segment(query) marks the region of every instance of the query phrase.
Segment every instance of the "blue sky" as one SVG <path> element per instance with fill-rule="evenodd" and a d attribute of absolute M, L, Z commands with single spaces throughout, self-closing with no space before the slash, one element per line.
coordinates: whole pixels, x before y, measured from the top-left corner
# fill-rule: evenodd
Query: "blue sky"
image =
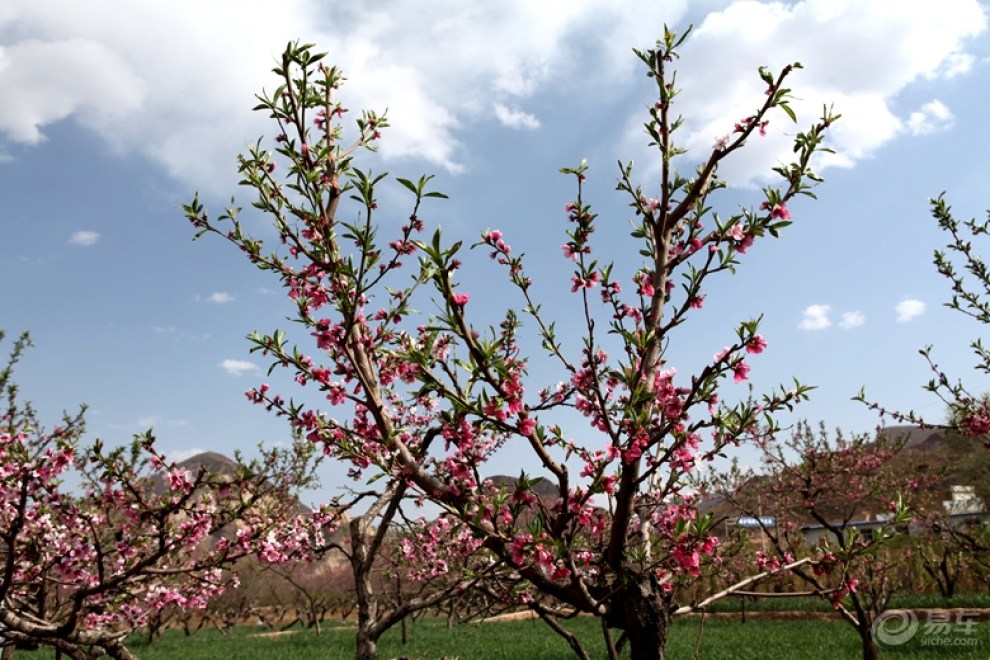
<path fill-rule="evenodd" d="M 30 329 L 37 344 L 17 372 L 23 391 L 52 424 L 61 409 L 89 403 L 88 437 L 117 443 L 153 425 L 162 448 L 177 458 L 202 449 L 230 452 L 286 439 L 286 426 L 248 403 L 242 392 L 263 380 L 262 363 L 247 352 L 246 333 L 283 327 L 290 307 L 276 286 L 220 241 L 194 242 L 179 207 L 197 191 L 216 213 L 235 194 L 247 207 L 249 191 L 236 189 L 235 154 L 271 129 L 251 108 L 256 91 L 275 86 L 270 67 L 286 42 L 298 38 L 317 43 L 349 76 L 344 98 L 350 108 L 387 108 L 392 125 L 371 167 L 408 178 L 431 172 L 450 200 L 428 206 L 425 220 L 470 243 L 484 228 L 500 228 L 515 251 L 527 253 L 539 294 L 567 321 L 569 272 L 560 250 L 572 184 L 556 172 L 587 157 L 591 166 L 588 197 L 599 213 L 605 247 L 620 247 L 630 218 L 624 201 L 614 192 L 617 159 L 633 160 L 647 190 L 657 169 L 640 127 L 652 90 L 630 49 L 655 42 L 665 22 L 676 28 L 695 23 L 696 33 L 683 50 L 679 78 L 686 170 L 760 100 L 759 65 L 805 64 L 791 80 L 801 127 L 813 121 L 824 102 L 843 114 L 830 140 L 838 155 L 821 163 L 820 200 L 792 204 L 795 223 L 779 241 L 758 243 L 736 277 L 715 281 L 703 310 L 672 340 L 671 361 L 686 374 L 732 340 L 735 323 L 761 314 L 769 349 L 751 364 L 756 390 L 795 378 L 819 387 L 798 416 L 855 431 L 872 429 L 877 418 L 850 398 L 863 386 L 874 399 L 941 419 L 943 406 L 920 388 L 930 375 L 916 350 L 931 343 L 942 366 L 978 391 L 990 389 L 990 377 L 972 371 L 968 345 L 984 329 L 943 307 L 948 289 L 931 264 L 931 252 L 945 242 L 929 216 L 927 199 L 945 190 L 959 216 L 982 216 L 990 202 L 986 191 L 990 70 L 987 7 L 975 1 L 631 2 L 361 2 L 157 1 L 4 0 L 0 12 L 0 325 L 11 335 Z M 732 186 L 715 204 L 723 216 L 742 204 L 758 204 L 768 168 L 784 158 L 794 126 L 781 115 L 770 122 L 770 134 L 719 172 Z M 510 303 L 482 252 L 462 277 L 474 300 Z M 381 206 L 398 224 L 408 212 L 407 197 L 395 186 L 382 192 Z M 494 467 L 515 470 L 519 459 L 509 456 Z M 725 397 L 745 396 L 746 389 L 728 384 Z M 325 489 L 332 491 L 340 472 L 329 470 Z"/>

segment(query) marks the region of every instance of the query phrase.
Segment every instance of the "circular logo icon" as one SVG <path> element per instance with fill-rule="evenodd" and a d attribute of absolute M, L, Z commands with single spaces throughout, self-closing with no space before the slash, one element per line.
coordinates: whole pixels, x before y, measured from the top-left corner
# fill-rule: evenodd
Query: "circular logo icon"
<path fill-rule="evenodd" d="M 872 629 L 874 637 L 879 643 L 889 646 L 895 646 L 903 644 L 910 640 L 917 632 L 919 625 L 917 617 L 912 610 L 889 610 L 880 614 L 873 622 Z"/>

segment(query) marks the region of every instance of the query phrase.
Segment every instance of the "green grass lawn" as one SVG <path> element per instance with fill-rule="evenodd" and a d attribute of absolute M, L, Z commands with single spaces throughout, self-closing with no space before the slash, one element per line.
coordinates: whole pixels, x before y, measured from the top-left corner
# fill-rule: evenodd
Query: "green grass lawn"
<path fill-rule="evenodd" d="M 709 612 L 738 612 L 744 607 L 747 612 L 763 611 L 770 612 L 790 612 L 794 611 L 811 612 L 832 612 L 833 608 L 830 602 L 818 597 L 770 598 L 758 599 L 729 596 L 712 604 L 709 608 Z M 894 596 L 887 609 L 957 608 L 971 608 L 990 609 L 990 593 L 973 593 L 961 594 L 949 599 L 938 594 L 925 593 L 911 593 Z"/>
<path fill-rule="evenodd" d="M 438 659 L 444 657 L 472 660 L 527 659 L 566 660 L 575 657 L 565 642 L 541 622 L 532 620 L 497 623 L 469 623 L 448 630 L 443 620 L 430 619 L 411 622 L 409 646 L 402 646 L 398 628 L 385 635 L 379 647 L 380 658 Z M 742 624 L 737 618 L 708 618 L 704 621 L 699 657 L 705 660 L 749 659 L 812 660 L 854 659 L 860 656 L 858 638 L 850 626 L 837 620 L 790 619 L 786 620 L 751 619 Z M 261 628 L 239 628 L 227 637 L 214 630 L 204 630 L 189 638 L 180 631 L 170 631 L 149 647 L 137 639 L 130 648 L 143 660 L 328 660 L 353 658 L 353 629 L 336 622 L 327 626 L 319 638 L 310 631 L 299 631 L 276 637 L 259 636 Z M 990 657 L 990 622 L 981 622 L 970 635 L 954 634 L 945 638 L 961 640 L 955 646 L 925 647 L 921 635 L 905 645 L 885 650 L 883 656 L 898 660 L 934 660 L 947 657 L 956 660 L 985 659 Z M 692 658 L 698 637 L 700 618 L 680 618 L 672 628 L 667 649 L 669 659 Z M 568 622 L 569 628 L 579 635 L 593 658 L 606 657 L 597 622 L 587 617 Z M 16 654 L 18 658 L 37 660 L 54 657 L 52 653 L 42 652 Z M 975 646 L 959 647 L 969 638 L 975 639 Z"/>

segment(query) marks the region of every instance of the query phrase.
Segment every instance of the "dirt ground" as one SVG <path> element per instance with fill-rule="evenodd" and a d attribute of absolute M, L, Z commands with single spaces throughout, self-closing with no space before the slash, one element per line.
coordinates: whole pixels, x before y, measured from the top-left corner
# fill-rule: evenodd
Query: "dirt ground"
<path fill-rule="evenodd" d="M 990 621 L 990 609 L 966 608 L 958 608 L 944 609 L 931 608 L 913 610 L 916 616 L 920 619 L 934 618 L 940 620 L 956 620 L 956 615 L 964 613 L 976 621 Z M 747 611 L 744 616 L 748 619 L 792 620 L 809 619 L 825 620 L 837 618 L 838 614 L 831 612 L 819 612 L 797 611 L 773 612 Z M 534 612 L 528 610 L 519 612 L 508 613 L 485 619 L 484 622 L 500 622 L 532 619 L 538 617 Z M 705 618 L 732 619 L 742 619 L 742 612 L 705 613 Z M 701 613 L 695 613 L 687 616 L 699 617 Z"/>

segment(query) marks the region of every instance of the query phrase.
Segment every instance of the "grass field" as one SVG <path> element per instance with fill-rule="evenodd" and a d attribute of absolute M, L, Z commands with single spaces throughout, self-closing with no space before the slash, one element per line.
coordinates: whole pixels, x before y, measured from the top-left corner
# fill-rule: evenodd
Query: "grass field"
<path fill-rule="evenodd" d="M 832 612 L 833 608 L 830 601 L 817 597 L 777 598 L 762 599 L 742 598 L 730 596 L 712 604 L 709 608 L 709 612 L 738 612 L 744 607 L 746 611 L 779 612 L 799 611 L 804 612 Z M 990 594 L 982 593 L 959 594 L 953 598 L 947 598 L 937 594 L 925 593 L 913 593 L 894 596 L 887 609 L 963 608 L 980 609 L 990 609 Z"/>
<path fill-rule="evenodd" d="M 707 617 L 703 625 L 699 657 L 704 660 L 766 659 L 783 660 L 831 660 L 860 657 L 858 638 L 850 626 L 836 620 L 802 619 L 750 619 L 744 624 L 735 617 Z M 439 659 L 444 657 L 472 660 L 528 659 L 567 660 L 575 657 L 566 643 L 540 622 L 534 620 L 466 624 L 448 630 L 443 620 L 431 619 L 411 623 L 409 646 L 402 646 L 397 628 L 383 638 L 379 648 L 381 658 Z M 353 629 L 341 623 L 329 624 L 319 638 L 309 631 L 295 631 L 278 636 L 262 636 L 262 629 L 243 627 L 226 636 L 214 630 L 205 630 L 190 638 L 179 631 L 170 631 L 149 647 L 136 639 L 131 648 L 142 660 L 328 660 L 353 658 Z M 955 660 L 984 660 L 990 656 L 990 622 L 980 622 L 970 634 L 954 633 L 925 636 L 922 631 L 907 644 L 883 650 L 883 657 L 899 660 L 934 660 L 944 658 Z M 680 618 L 672 628 L 667 649 L 669 659 L 692 658 L 698 638 L 700 618 Z M 606 657 L 597 622 L 584 618 L 569 622 L 569 628 L 581 637 L 592 657 Z M 33 653 L 18 653 L 16 657 L 37 660 L 54 657 L 51 653 L 40 651 Z M 933 639 L 943 644 L 931 647 Z"/>

